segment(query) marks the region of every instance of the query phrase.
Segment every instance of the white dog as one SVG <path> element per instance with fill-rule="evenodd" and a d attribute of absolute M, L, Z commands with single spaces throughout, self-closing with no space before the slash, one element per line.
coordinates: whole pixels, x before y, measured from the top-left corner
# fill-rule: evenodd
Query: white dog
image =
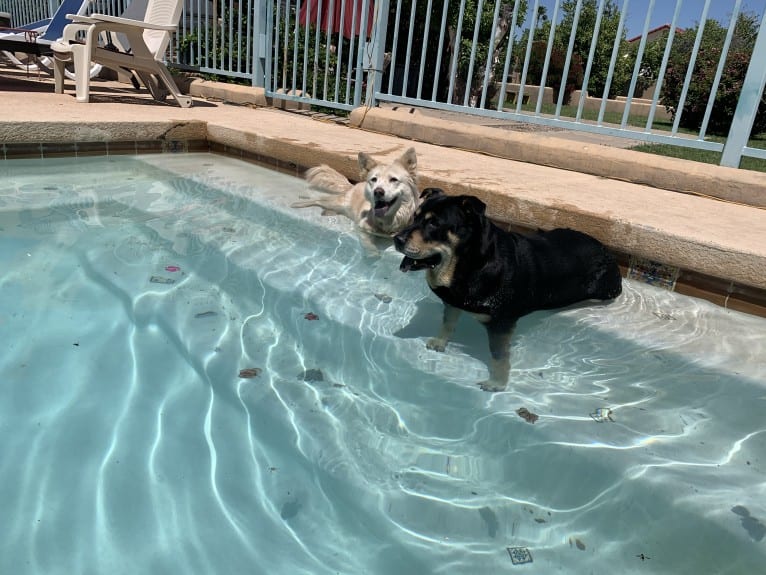
<path fill-rule="evenodd" d="M 315 206 L 346 216 L 358 224 L 361 229 L 370 234 L 387 237 L 391 237 L 412 223 L 414 213 L 419 203 L 419 195 L 417 185 L 417 160 L 414 148 L 409 148 L 404 154 L 387 165 L 378 163 L 367 154 L 362 152 L 358 154 L 361 181 L 353 185 L 343 175 L 326 165 L 321 165 L 310 169 L 306 172 L 305 177 L 310 187 L 326 193 L 328 197 L 297 202 L 291 205 L 299 208 Z"/>

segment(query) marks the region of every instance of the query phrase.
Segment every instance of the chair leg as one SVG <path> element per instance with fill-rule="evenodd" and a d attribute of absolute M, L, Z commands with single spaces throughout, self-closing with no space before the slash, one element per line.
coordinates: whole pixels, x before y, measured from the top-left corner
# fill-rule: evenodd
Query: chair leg
<path fill-rule="evenodd" d="M 143 70 L 136 70 L 135 74 L 139 77 L 146 88 L 148 89 L 154 100 L 164 102 L 168 94 L 167 90 L 164 89 L 151 73 Z"/>
<path fill-rule="evenodd" d="M 64 88 L 65 67 L 67 63 L 67 60 L 63 60 L 58 54 L 55 54 L 53 59 L 54 61 L 54 92 L 59 94 L 63 94 Z"/>
<path fill-rule="evenodd" d="M 165 66 L 160 62 L 156 71 L 162 82 L 173 97 L 181 107 L 186 108 L 193 106 L 193 101 L 191 97 L 181 94 L 171 75 Z"/>
<path fill-rule="evenodd" d="M 75 73 L 76 99 L 79 102 L 89 102 L 90 65 L 90 54 L 84 45 L 72 45 L 72 51 Z"/>

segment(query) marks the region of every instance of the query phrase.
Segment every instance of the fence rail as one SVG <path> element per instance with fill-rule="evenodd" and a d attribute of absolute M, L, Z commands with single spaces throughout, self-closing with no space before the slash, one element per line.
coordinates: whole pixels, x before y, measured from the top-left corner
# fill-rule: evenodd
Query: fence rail
<path fill-rule="evenodd" d="M 739 166 L 742 156 L 766 159 L 766 150 L 748 145 L 753 136 L 766 132 L 766 32 L 764 7 L 758 12 L 745 11 L 742 0 L 700 0 L 684 4 L 682 0 L 425 0 L 184 0 L 184 13 L 168 59 L 179 67 L 263 87 L 270 97 L 340 110 L 383 103 L 404 104 L 584 131 L 722 153 L 721 165 Z M 0 0 L 0 10 L 9 12 L 17 25 L 52 14 L 58 0 Z M 132 0 L 95 0 L 92 10 L 119 15 Z M 657 4 L 674 7 L 669 21 L 657 21 Z M 641 32 L 628 40 L 628 18 Z M 699 24 L 681 30 L 682 16 Z"/>

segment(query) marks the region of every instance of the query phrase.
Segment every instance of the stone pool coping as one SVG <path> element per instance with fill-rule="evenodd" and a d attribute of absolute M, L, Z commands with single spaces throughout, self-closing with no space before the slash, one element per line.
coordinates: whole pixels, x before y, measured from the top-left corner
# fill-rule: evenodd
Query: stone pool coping
<path fill-rule="evenodd" d="M 454 193 L 470 193 L 484 200 L 493 219 L 524 228 L 572 227 L 592 234 L 622 254 L 627 274 L 673 287 L 679 292 L 700 296 L 732 308 L 766 316 L 766 210 L 710 198 L 696 179 L 681 180 L 681 174 L 713 174 L 702 179 L 722 189 L 729 180 L 738 193 L 766 199 L 766 178 L 761 174 L 673 159 L 674 177 L 688 194 L 610 177 L 623 165 L 616 161 L 624 156 L 646 172 L 665 170 L 667 158 L 546 136 L 502 133 L 504 146 L 529 161 L 512 160 L 485 149 L 492 139 L 486 127 L 429 118 L 414 123 L 413 114 L 390 110 L 355 111 L 349 125 L 324 117 L 311 117 L 260 105 L 263 92 L 251 88 L 195 81 L 190 88 L 196 105 L 189 109 L 157 104 L 118 85 L 97 83 L 91 104 L 77 103 L 71 94 L 55 95 L 50 79 L 11 76 L 22 88 L 6 90 L 6 70 L 0 70 L 0 88 L 4 111 L 0 121 L 0 158 L 24 155 L 64 155 L 210 149 L 270 163 L 299 175 L 304 167 L 327 163 L 353 179 L 357 174 L 356 155 L 360 150 L 382 158 L 391 158 L 413 145 L 417 149 L 422 186 L 440 186 Z M 554 156 L 576 162 L 587 156 L 588 170 L 576 171 L 531 162 L 551 163 Z M 366 129 L 370 118 L 383 118 L 391 126 L 384 131 L 400 131 L 410 139 Z M 610 168 L 602 175 L 591 174 L 599 164 Z M 424 142 L 420 138 L 434 138 L 440 145 Z M 469 145 L 482 151 L 461 149 Z"/>

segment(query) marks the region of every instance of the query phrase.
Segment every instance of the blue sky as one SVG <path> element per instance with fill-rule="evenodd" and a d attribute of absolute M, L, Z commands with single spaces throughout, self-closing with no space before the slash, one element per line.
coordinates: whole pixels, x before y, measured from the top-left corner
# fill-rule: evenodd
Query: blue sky
<path fill-rule="evenodd" d="M 640 35 L 643 29 L 644 21 L 650 0 L 629 0 L 628 13 L 626 24 L 628 38 Z M 684 28 L 695 26 L 700 19 L 705 0 L 683 0 L 678 23 L 679 27 Z M 656 0 L 650 23 L 650 29 L 666 24 L 670 24 L 674 13 L 676 4 L 676 0 Z M 728 23 L 735 0 L 712 0 L 708 13 L 708 18 L 718 20 L 724 24 Z M 741 11 L 754 13 L 762 15 L 766 6 L 766 0 L 743 0 Z M 546 5 L 549 18 L 553 15 L 553 0 L 541 0 L 541 4 Z M 621 9 L 625 0 L 615 0 Z M 530 0 L 531 7 L 535 0 Z"/>

